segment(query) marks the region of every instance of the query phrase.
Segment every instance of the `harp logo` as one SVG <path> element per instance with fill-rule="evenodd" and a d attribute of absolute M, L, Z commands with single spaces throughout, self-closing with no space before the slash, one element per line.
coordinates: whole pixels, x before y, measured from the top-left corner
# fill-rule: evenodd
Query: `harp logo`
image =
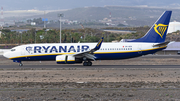
<path fill-rule="evenodd" d="M 169 25 L 159 24 L 157 25 L 156 23 L 154 27 L 155 32 L 161 36 L 162 39 L 165 32 L 167 30 L 167 26 Z"/>
<path fill-rule="evenodd" d="M 28 46 L 27 48 L 26 46 L 26 52 L 27 50 L 29 54 L 32 50 L 32 47 Z"/>

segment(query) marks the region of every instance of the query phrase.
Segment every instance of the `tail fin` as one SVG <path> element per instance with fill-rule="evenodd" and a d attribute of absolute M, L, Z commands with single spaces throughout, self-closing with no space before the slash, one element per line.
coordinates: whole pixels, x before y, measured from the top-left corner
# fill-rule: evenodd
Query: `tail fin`
<path fill-rule="evenodd" d="M 141 38 L 134 40 L 128 42 L 145 42 L 160 43 L 165 41 L 166 36 L 168 28 L 169 23 L 171 16 L 172 11 L 165 11 L 155 23 L 147 33 Z"/>

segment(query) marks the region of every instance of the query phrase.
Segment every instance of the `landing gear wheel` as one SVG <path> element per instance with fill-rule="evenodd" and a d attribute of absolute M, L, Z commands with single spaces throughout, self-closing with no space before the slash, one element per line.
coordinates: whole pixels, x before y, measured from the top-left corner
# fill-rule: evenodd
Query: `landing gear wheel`
<path fill-rule="evenodd" d="M 84 61 L 83 66 L 87 66 L 88 64 L 89 63 L 85 62 Z"/>
<path fill-rule="evenodd" d="M 83 66 L 92 66 L 92 62 L 91 61 L 89 62 L 85 62 L 84 61 Z"/>
<path fill-rule="evenodd" d="M 21 63 L 19 63 L 20 68 L 22 66 L 24 65 Z"/>
<path fill-rule="evenodd" d="M 88 66 L 92 66 L 92 62 L 88 62 L 87 64 Z"/>

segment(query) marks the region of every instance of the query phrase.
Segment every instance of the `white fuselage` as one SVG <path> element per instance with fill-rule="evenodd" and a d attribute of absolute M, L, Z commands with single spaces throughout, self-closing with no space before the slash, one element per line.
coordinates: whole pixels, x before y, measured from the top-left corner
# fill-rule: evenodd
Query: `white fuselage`
<path fill-rule="evenodd" d="M 11 49 L 11 51 L 5 53 L 4 56 L 8 58 L 13 60 L 26 61 L 30 61 L 37 60 L 35 61 L 44 60 L 55 60 L 55 57 L 58 55 L 63 55 L 67 54 L 67 55 L 80 53 L 83 52 L 88 51 L 94 48 L 96 44 L 96 43 L 53 43 L 47 43 L 45 44 L 30 44 L 18 46 Z M 148 54 L 152 54 L 159 50 L 166 48 L 166 46 L 162 47 L 153 47 L 154 44 L 158 44 L 156 43 L 148 43 L 128 42 L 110 43 L 105 43 L 104 41 L 100 49 L 93 53 L 98 61 L 99 59 L 104 60 L 119 59 L 130 58 L 140 56 Z"/>

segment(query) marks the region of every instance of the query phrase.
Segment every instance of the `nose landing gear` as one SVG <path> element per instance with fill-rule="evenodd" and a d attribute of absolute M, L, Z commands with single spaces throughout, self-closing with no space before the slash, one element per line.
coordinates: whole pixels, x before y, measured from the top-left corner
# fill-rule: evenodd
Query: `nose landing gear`
<path fill-rule="evenodd" d="M 20 62 L 19 65 L 20 67 L 24 65 Z"/>
<path fill-rule="evenodd" d="M 18 60 L 13 60 L 13 62 L 19 63 L 20 68 L 22 66 L 23 66 L 22 62 Z"/>

